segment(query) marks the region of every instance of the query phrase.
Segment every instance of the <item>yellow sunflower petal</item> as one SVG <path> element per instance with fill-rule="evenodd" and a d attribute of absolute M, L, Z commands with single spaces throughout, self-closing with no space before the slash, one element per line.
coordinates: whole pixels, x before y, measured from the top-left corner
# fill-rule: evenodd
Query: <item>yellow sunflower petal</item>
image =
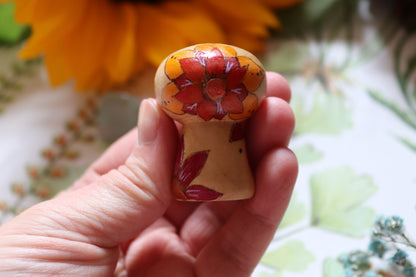
<path fill-rule="evenodd" d="M 84 0 L 63 1 L 47 0 L 16 0 L 16 8 L 15 12 L 17 21 L 23 23 L 28 23 L 33 24 L 40 21 L 47 20 L 52 16 L 53 16 L 57 13 L 66 13 L 70 12 L 64 8 L 76 5 Z"/>
<path fill-rule="evenodd" d="M 138 24 L 136 33 L 137 39 L 140 43 L 142 47 L 142 50 L 148 61 L 151 65 L 157 66 L 171 53 L 176 50 L 186 47 L 186 42 L 179 36 L 177 34 L 170 23 L 169 18 L 166 18 L 163 11 L 154 6 L 142 3 L 137 5 L 137 12 L 136 16 L 140 18 L 141 24 Z"/>
<path fill-rule="evenodd" d="M 264 77 L 264 70 L 260 67 L 253 61 L 247 57 L 239 56 L 238 59 L 239 62 L 241 67 L 247 67 L 247 71 L 242 81 L 242 82 L 248 91 L 254 91 L 260 84 L 263 81 Z"/>
<path fill-rule="evenodd" d="M 206 10 L 210 13 L 213 18 L 222 26 L 227 36 L 227 43 L 235 45 L 255 53 L 264 51 L 264 38 L 268 37 L 268 28 L 280 28 L 280 23 L 276 16 L 267 6 L 260 2 L 256 1 L 250 1 L 230 0 L 226 1 L 206 0 L 194 0 Z"/>
<path fill-rule="evenodd" d="M 70 69 L 76 80 L 76 88 L 86 88 L 90 79 L 94 74 L 94 72 L 100 68 L 100 38 L 104 30 L 100 28 L 101 26 L 99 11 L 103 9 L 100 5 L 95 5 L 91 2 L 88 1 L 85 8 L 87 12 L 78 23 L 78 28 L 71 33 L 67 34 L 65 40 L 60 47 L 62 47 L 62 54 L 66 56 L 67 65 Z"/>
<path fill-rule="evenodd" d="M 182 37 L 187 45 L 191 44 L 211 42 L 225 42 L 225 35 L 219 24 L 205 11 L 193 3 L 172 1 L 166 1 L 161 5 L 161 9 L 165 12 L 165 17 L 169 20 L 170 24 L 175 30 L 178 36 Z"/>
<path fill-rule="evenodd" d="M 225 1 L 209 0 L 175 1 L 163 1 L 159 4 L 149 4 L 139 1 L 81 0 L 62 1 L 50 0 L 16 0 L 16 17 L 21 22 L 30 24 L 34 32 L 21 53 L 21 57 L 32 57 L 43 54 L 53 84 L 58 84 L 72 77 L 76 79 L 77 88 L 104 88 L 126 81 L 139 72 L 148 64 L 157 65 L 169 54 L 188 45 L 206 42 L 235 44 L 252 52 L 261 48 L 268 33 L 268 27 L 279 27 L 279 22 L 269 7 L 278 5 L 279 0 L 229 0 Z M 236 56 L 234 50 L 223 46 L 218 46 L 226 57 Z M 176 63 L 176 72 L 181 72 Z M 291 0 L 281 0 L 282 4 Z M 63 71 L 58 69 L 64 67 Z"/>
<path fill-rule="evenodd" d="M 85 13 L 82 19 L 79 23 L 80 27 L 71 34 L 68 34 L 67 41 L 67 45 L 63 45 L 66 49 L 68 63 L 77 81 L 77 88 L 84 88 L 91 87 L 89 83 L 94 84 L 101 83 L 102 80 L 107 77 L 103 66 L 104 62 L 103 56 L 105 55 L 106 45 L 110 36 L 111 38 L 111 31 L 107 27 L 111 22 L 102 22 L 102 18 L 111 18 L 112 10 L 111 2 L 103 1 L 98 2 L 86 1 L 86 7 L 87 13 Z M 97 80 L 100 72 L 104 72 L 100 80 Z M 99 5 L 96 3 L 102 3 Z"/>
<path fill-rule="evenodd" d="M 166 62 L 165 66 L 166 70 L 165 71 L 168 76 L 171 80 L 175 79 L 181 75 L 183 74 L 183 72 L 179 61 L 182 59 L 187 58 L 193 58 L 194 56 L 194 51 L 190 50 L 183 50 L 185 51 L 180 51 L 170 56 L 169 57 Z"/>
<path fill-rule="evenodd" d="M 79 5 L 86 1 L 74 1 L 71 3 L 65 1 L 61 3 L 62 9 L 60 12 L 56 11 L 44 20 L 33 22 L 32 27 L 32 34 L 25 46 L 19 54 L 20 58 L 32 58 L 46 52 L 50 49 L 60 48 L 66 35 L 71 32 L 77 26 L 75 23 L 79 22 L 84 10 L 84 5 Z"/>
<path fill-rule="evenodd" d="M 49 80 L 52 86 L 57 86 L 67 81 L 71 78 L 71 73 L 66 63 L 65 59 L 60 52 L 55 51 L 53 52 L 49 52 L 45 57 L 45 63 L 48 73 Z"/>
<path fill-rule="evenodd" d="M 105 66 L 108 72 L 110 77 L 114 82 L 119 83 L 126 81 L 132 74 L 135 68 L 136 54 L 135 26 L 136 22 L 133 5 L 128 3 L 125 3 L 115 6 L 113 10 L 113 14 L 110 21 L 112 26 L 109 26 L 108 39 L 109 41 L 113 40 L 113 42 L 106 45 L 107 47 L 105 56 L 103 57 Z"/>
<path fill-rule="evenodd" d="M 16 0 L 15 3 L 16 3 L 15 10 L 15 15 L 16 21 L 20 22 L 21 23 L 31 23 L 33 15 L 36 11 L 37 4 L 38 0 L 29 0 L 25 1 L 21 0 Z"/>
<path fill-rule="evenodd" d="M 229 116 L 230 118 L 235 120 L 247 118 L 251 116 L 257 109 L 258 103 L 258 99 L 256 95 L 251 93 L 249 93 L 242 103 L 243 105 L 243 112 L 238 114 L 229 114 Z"/>
<path fill-rule="evenodd" d="M 170 82 L 165 88 L 163 92 L 160 97 L 162 98 L 159 101 L 162 106 L 163 107 L 173 113 L 178 114 L 183 114 L 183 103 L 178 100 L 174 97 L 179 91 L 174 82 Z"/>

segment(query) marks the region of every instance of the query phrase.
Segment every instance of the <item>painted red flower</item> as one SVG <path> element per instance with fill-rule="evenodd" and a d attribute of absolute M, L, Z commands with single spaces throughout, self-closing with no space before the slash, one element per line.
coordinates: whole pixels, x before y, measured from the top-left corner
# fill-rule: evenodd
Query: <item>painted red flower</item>
<path fill-rule="evenodd" d="M 260 67 L 247 57 L 240 57 L 236 55 L 236 51 L 232 47 L 218 44 L 206 44 L 204 45 L 196 46 L 194 50 L 184 50 L 169 57 L 165 66 L 165 72 L 172 83 L 165 88 L 165 94 L 172 96 L 168 101 L 170 104 L 169 110 L 177 114 L 186 113 L 196 115 L 207 121 L 213 118 L 221 120 L 228 114 L 232 118 L 237 119 L 248 116 L 253 110 L 253 101 L 257 106 L 257 97 L 251 91 L 255 90 L 263 79 L 264 73 Z"/>
<path fill-rule="evenodd" d="M 208 157 L 209 151 L 201 151 L 194 153 L 184 161 L 184 148 L 183 137 L 180 145 L 176 162 L 175 166 L 174 177 L 174 192 L 176 196 L 180 199 L 185 200 L 191 200 L 204 201 L 215 200 L 222 196 L 223 194 L 202 185 L 195 184 L 191 186 L 191 183 L 200 173 Z"/>

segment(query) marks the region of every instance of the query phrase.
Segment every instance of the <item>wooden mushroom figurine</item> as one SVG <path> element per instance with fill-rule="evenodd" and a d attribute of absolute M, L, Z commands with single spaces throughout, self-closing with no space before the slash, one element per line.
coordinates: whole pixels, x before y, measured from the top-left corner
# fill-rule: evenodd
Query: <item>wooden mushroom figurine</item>
<path fill-rule="evenodd" d="M 157 100 L 166 113 L 173 119 L 183 124 L 183 133 L 178 152 L 173 181 L 173 191 L 178 199 L 196 201 L 229 200 L 245 199 L 253 197 L 254 191 L 254 181 L 247 158 L 244 136 L 244 122 L 254 113 L 266 91 L 265 71 L 259 60 L 250 53 L 240 48 L 222 44 L 199 44 L 182 49 L 170 55 L 162 62 L 157 71 L 155 79 L 155 90 Z"/>

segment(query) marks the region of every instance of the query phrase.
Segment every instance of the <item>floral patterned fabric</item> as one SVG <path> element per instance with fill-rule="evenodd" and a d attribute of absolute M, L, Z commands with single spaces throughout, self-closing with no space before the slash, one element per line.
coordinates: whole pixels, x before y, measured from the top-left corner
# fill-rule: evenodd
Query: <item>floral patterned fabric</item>
<path fill-rule="evenodd" d="M 299 10 L 293 9 L 279 15 L 287 33 L 269 40 L 267 52 L 262 59 L 266 69 L 279 72 L 289 80 L 293 94 L 291 105 L 295 113 L 297 126 L 290 147 L 295 151 L 300 163 L 300 171 L 294 194 L 284 219 L 275 237 L 253 275 L 261 277 L 311 276 L 346 277 L 342 263 L 342 254 L 357 250 L 366 250 L 377 214 L 399 215 L 405 220 L 407 233 L 416 238 L 416 98 L 416 34 L 412 17 L 407 15 L 406 1 L 311 1 L 304 4 L 304 10 L 315 7 L 309 16 L 301 15 Z M 54 89 L 48 87 L 43 67 L 39 62 L 25 63 L 13 58 L 18 48 L 0 48 L 0 132 L 0 161 L 2 176 L 0 187 L 0 219 L 3 223 L 28 206 L 52 196 L 70 184 L 105 148 L 110 138 L 105 134 L 122 121 L 110 122 L 122 110 L 125 118 L 135 118 L 123 128 L 117 130 L 120 134 L 134 125 L 137 105 L 129 105 L 124 94 L 100 97 L 75 94 L 71 84 Z M 152 86 L 152 74 L 142 79 L 143 91 Z M 410 258 L 415 257 L 415 252 L 408 251 Z M 398 270 L 397 277 L 407 273 Z M 111 100 L 112 106 L 104 105 Z"/>

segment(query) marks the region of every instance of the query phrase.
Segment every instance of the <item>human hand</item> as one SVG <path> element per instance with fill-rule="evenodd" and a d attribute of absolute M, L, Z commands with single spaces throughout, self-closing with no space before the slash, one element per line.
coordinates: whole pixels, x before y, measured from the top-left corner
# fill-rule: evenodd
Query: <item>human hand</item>
<path fill-rule="evenodd" d="M 297 174 L 298 166 L 294 154 L 287 148 L 294 126 L 293 114 L 287 102 L 290 98 L 290 90 L 286 81 L 279 74 L 267 73 L 268 88 L 267 95 L 248 125 L 247 148 L 256 183 L 256 192 L 252 199 L 239 201 L 198 203 L 174 201 L 171 191 L 172 170 L 175 158 L 178 133 L 175 124 L 159 108 L 153 99 L 143 101 L 140 110 L 138 128 L 130 132 L 112 145 L 86 172 L 71 188 L 52 199 L 35 205 L 0 227 L 0 276 L 22 276 L 64 275 L 75 276 L 111 276 L 124 273 L 130 276 L 250 276 L 273 237 L 287 207 Z"/>

